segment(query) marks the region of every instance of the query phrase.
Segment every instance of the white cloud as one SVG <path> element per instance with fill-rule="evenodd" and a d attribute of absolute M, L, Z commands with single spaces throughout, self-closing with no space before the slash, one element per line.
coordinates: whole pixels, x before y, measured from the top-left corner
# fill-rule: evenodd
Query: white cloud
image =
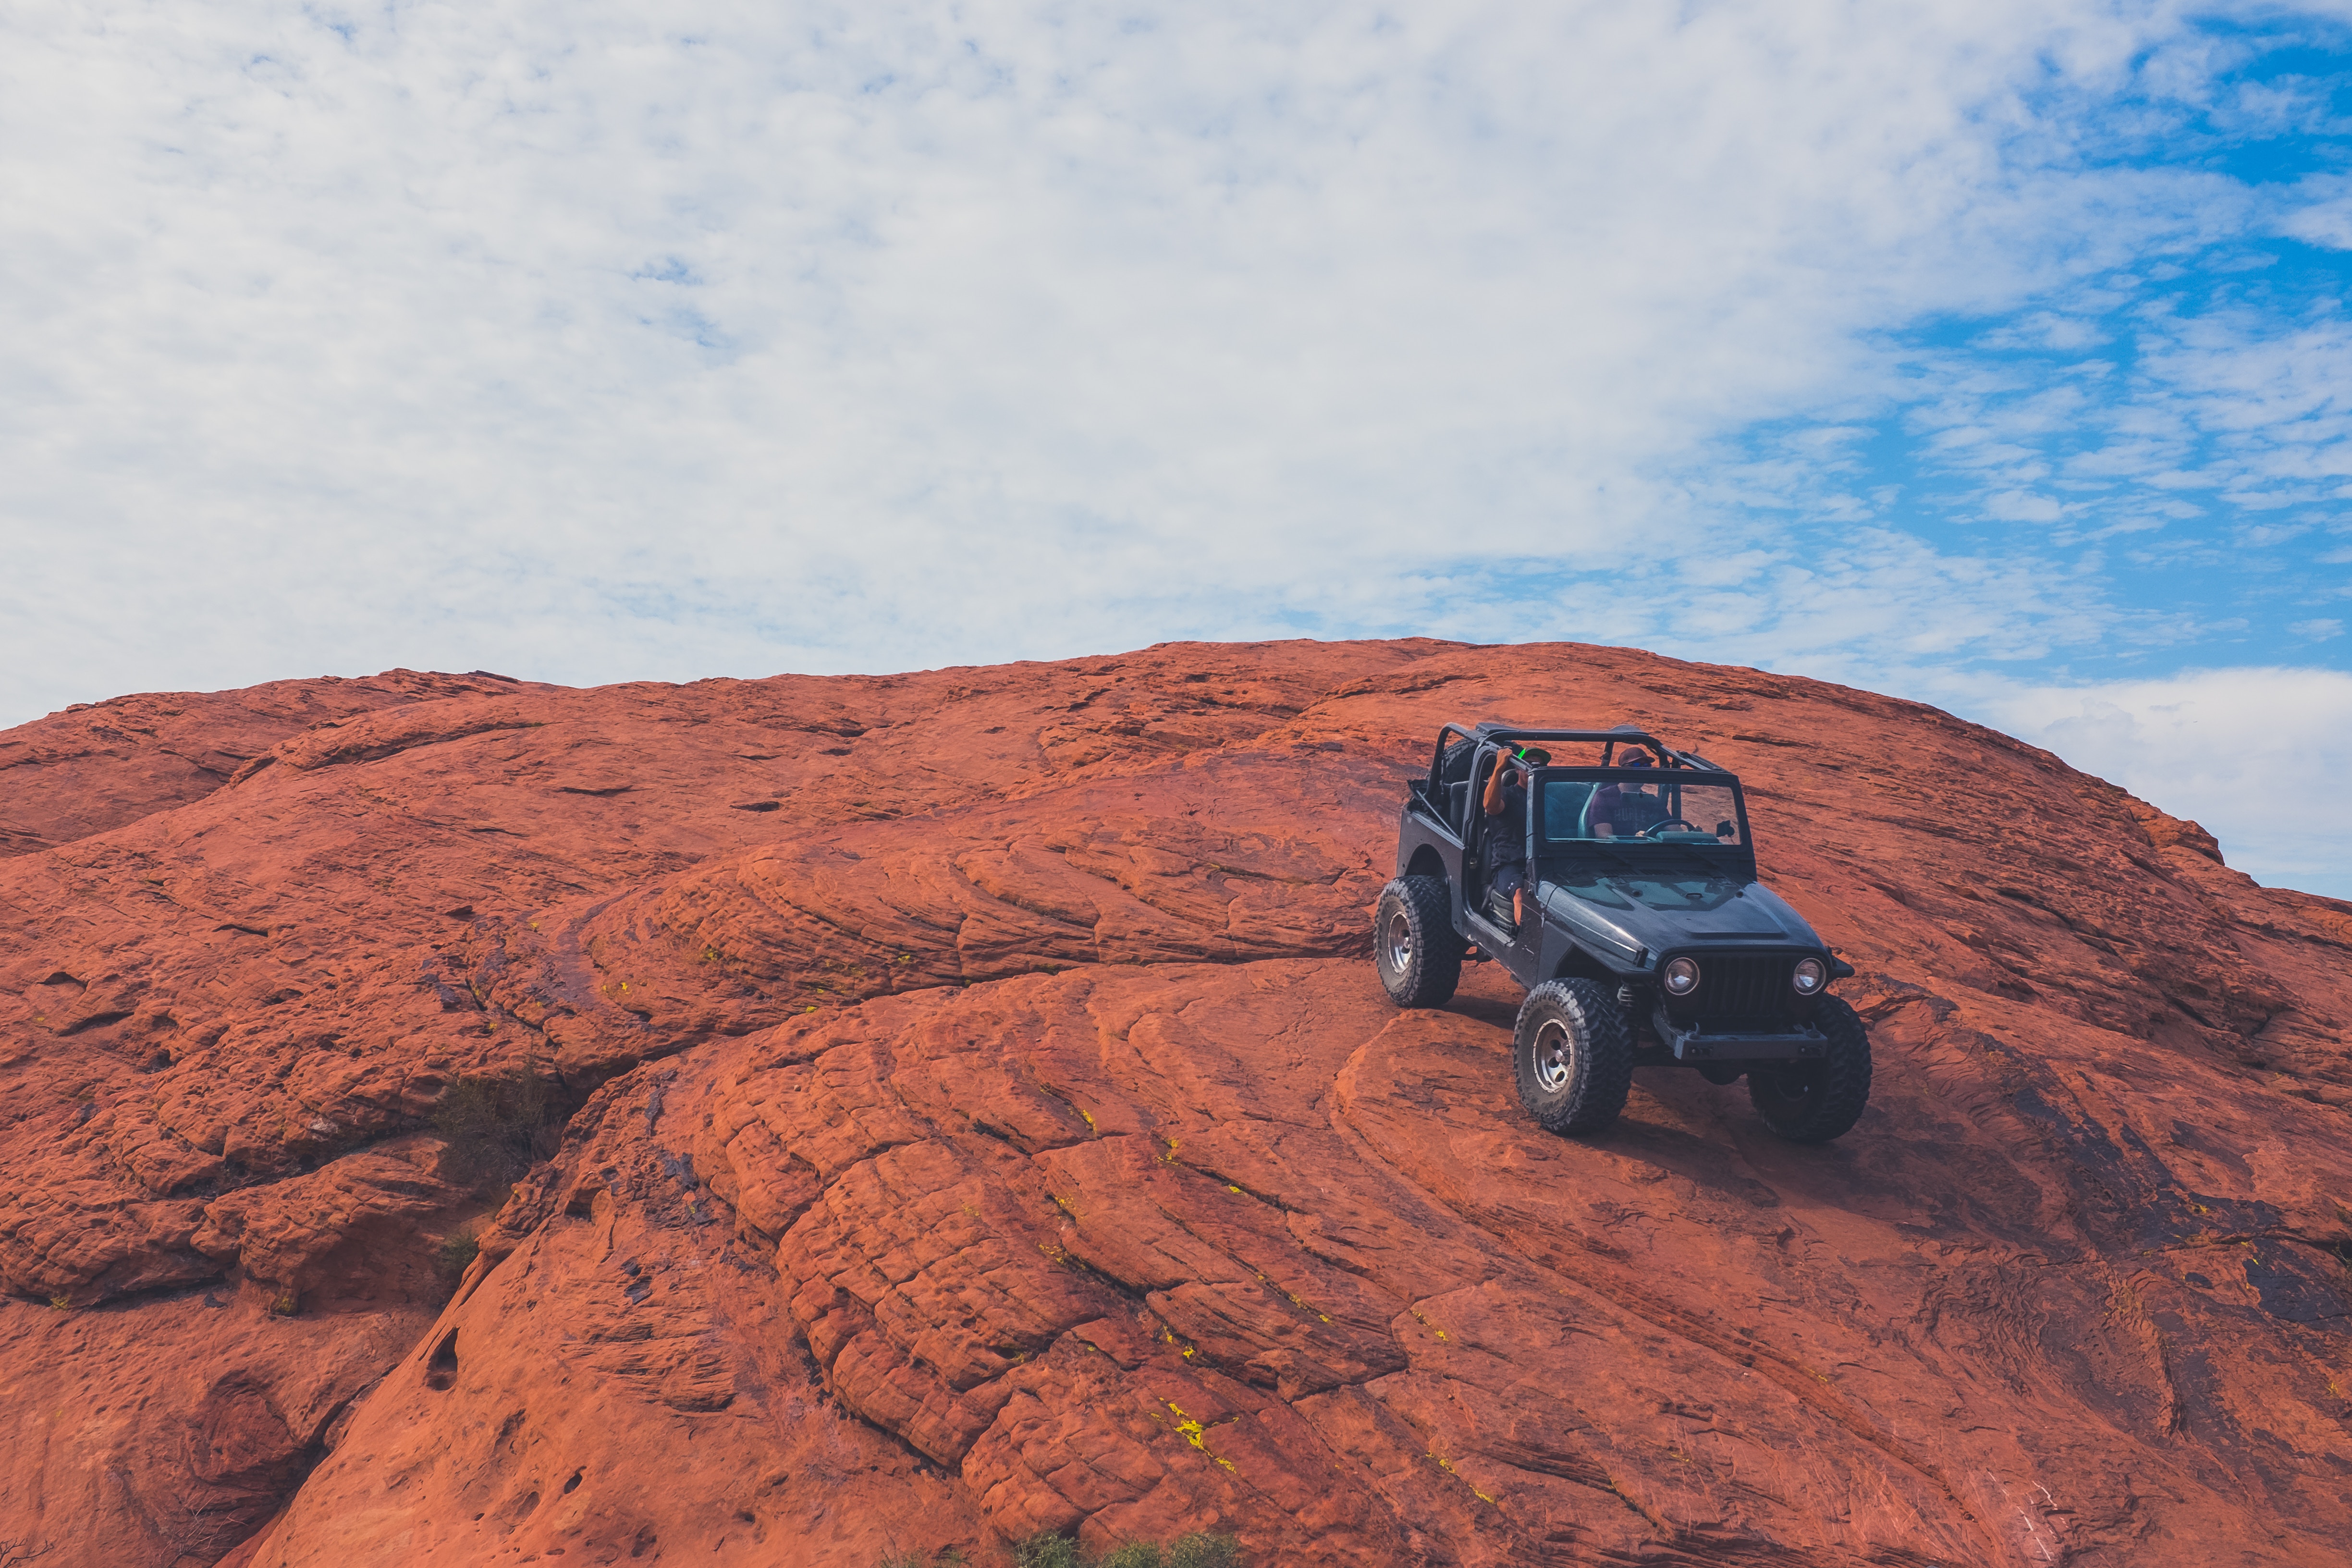
<path fill-rule="evenodd" d="M 2063 507 L 2053 499 L 2020 490 L 2007 490 L 1995 493 L 1986 499 L 1985 509 L 1988 515 L 2004 521 L 2047 522 L 2056 521 L 2063 514 Z"/>
<path fill-rule="evenodd" d="M 1926 311 L 2003 310 L 2068 277 L 2243 222 L 2238 186 L 2202 172 L 2077 167 L 2072 111 L 2159 64 L 2175 93 L 2201 81 L 2174 7 L 2105 4 L 1448 5 L 1097 11 L 1029 5 L 342 6 L 250 0 L 95 8 L 35 0 L 0 20 L 0 508 L 14 548 L 0 607 L 13 636 L 0 709 L 22 716 L 70 697 L 408 661 L 572 679 L 906 665 L 1100 648 L 1182 633 L 1250 635 L 1425 604 L 1429 582 L 1538 556 L 1597 565 L 1724 550 L 1702 489 L 1674 477 L 1726 430 L 1873 392 L 1890 369 L 1864 336 Z M 2022 489 L 2047 468 L 2029 444 L 1994 428 L 1973 456 Z M 1814 567 L 1790 567 L 1790 593 L 1828 592 Z"/>
<path fill-rule="evenodd" d="M 2281 233 L 2314 245 L 2335 249 L 2352 249 L 2352 198 L 2331 193 L 2326 197 L 2292 209 L 2281 218 L 2277 226 Z"/>

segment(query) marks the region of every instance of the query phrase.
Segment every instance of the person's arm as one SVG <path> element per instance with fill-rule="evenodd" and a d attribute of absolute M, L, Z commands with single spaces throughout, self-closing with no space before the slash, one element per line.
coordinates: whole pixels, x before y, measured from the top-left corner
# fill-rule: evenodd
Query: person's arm
<path fill-rule="evenodd" d="M 1494 816 L 1502 815 L 1506 806 L 1503 796 L 1505 773 L 1508 764 L 1505 759 L 1498 757 L 1495 767 L 1490 773 L 1482 795 L 1482 806 L 1486 816 Z"/>

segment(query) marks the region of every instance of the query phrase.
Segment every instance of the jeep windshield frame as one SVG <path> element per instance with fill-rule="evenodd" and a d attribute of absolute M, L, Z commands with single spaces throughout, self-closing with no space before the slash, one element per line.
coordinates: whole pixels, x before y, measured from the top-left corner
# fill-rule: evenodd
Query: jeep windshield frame
<path fill-rule="evenodd" d="M 1567 882 L 1593 876 L 1696 877 L 1748 882 L 1757 879 L 1755 855 L 1742 790 L 1737 776 L 1716 768 L 1643 768 L 1549 767 L 1536 770 L 1528 795 L 1530 850 L 1542 876 Z M 1650 834 L 1605 835 L 1591 818 L 1595 798 L 1612 787 L 1627 792 L 1655 792 L 1638 796 L 1656 818 Z M 1658 833 L 1655 829 L 1694 809 L 1707 820 Z"/>

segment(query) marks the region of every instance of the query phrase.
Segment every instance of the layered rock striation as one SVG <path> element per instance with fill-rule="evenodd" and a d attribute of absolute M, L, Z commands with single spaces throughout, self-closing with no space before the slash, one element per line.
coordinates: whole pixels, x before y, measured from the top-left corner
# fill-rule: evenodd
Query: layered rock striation
<path fill-rule="evenodd" d="M 1091 1547 L 1210 1527 L 1279 1564 L 2333 1563 L 2352 1535 L 2351 907 L 2253 886 L 2203 833 L 2041 752 L 1927 708 L 1816 683 L 1575 645 L 1496 649 L 1420 642 L 1164 647 L 1125 657 L 900 676 L 563 689 L 412 674 L 100 705 L 0 735 L 0 1355 L 19 1415 L 0 1436 L 0 1542 L 51 1562 L 344 1565 L 524 1561 L 869 1564 L 1071 1532 Z M 1544 1135 L 1516 1107 L 1507 1056 L 1516 994 L 1486 967 L 1443 1012 L 1393 1010 L 1367 962 L 1367 909 L 1391 872 L 1399 785 L 1446 718 L 1651 726 L 1743 774 L 1767 877 L 1844 952 L 1878 1057 L 1873 1109 L 1840 1143 L 1798 1150 L 1765 1135 L 1739 1089 L 1646 1068 L 1616 1130 L 1574 1142 Z"/>

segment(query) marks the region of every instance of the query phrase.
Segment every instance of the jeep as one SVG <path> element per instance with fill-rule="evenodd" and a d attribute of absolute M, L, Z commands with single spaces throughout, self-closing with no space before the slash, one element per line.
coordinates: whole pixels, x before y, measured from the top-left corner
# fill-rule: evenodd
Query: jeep
<path fill-rule="evenodd" d="M 1381 893 L 1374 919 L 1374 961 L 1383 986 L 1399 1007 L 1441 1007 L 1454 996 L 1465 961 L 1496 961 L 1527 993 L 1514 1029 L 1514 1068 L 1519 1100 L 1538 1124 L 1559 1134 L 1597 1132 L 1619 1117 L 1636 1066 L 1686 1066 L 1718 1086 L 1747 1079 L 1752 1105 L 1773 1133 L 1797 1143 L 1823 1143 L 1849 1131 L 1866 1106 L 1873 1068 L 1867 1034 L 1853 1009 L 1829 988 L 1854 973 L 1790 905 L 1759 882 L 1741 784 L 1731 773 L 1629 725 L 1605 731 L 1526 729 L 1490 722 L 1441 727 L 1427 777 L 1410 779 L 1399 819 L 1396 876 Z M 1545 747 L 1597 745 L 1597 763 L 1562 766 Z M 1500 814 L 1488 813 L 1488 786 L 1498 768 L 1510 770 L 1496 789 Z"/>

